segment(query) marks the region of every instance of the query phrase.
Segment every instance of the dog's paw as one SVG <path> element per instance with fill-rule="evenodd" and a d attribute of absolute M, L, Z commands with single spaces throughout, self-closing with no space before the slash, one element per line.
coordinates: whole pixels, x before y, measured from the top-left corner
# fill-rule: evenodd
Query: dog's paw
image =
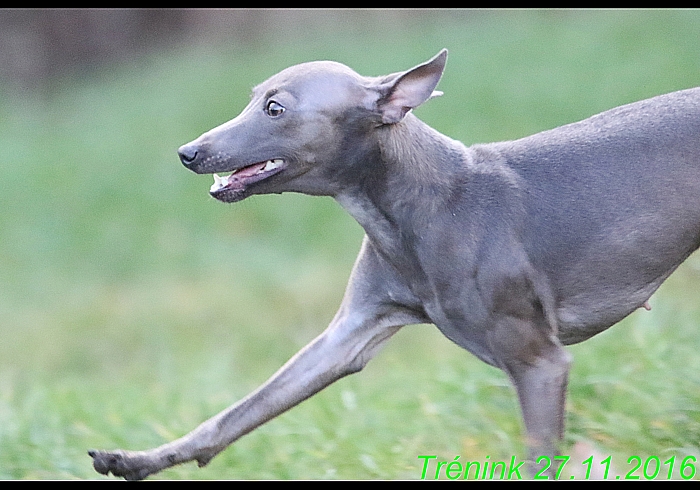
<path fill-rule="evenodd" d="M 107 476 L 110 472 L 115 476 L 124 478 L 127 480 L 142 480 L 153 472 L 148 465 L 144 464 L 143 458 L 138 456 L 134 453 L 119 450 L 115 451 L 105 451 L 91 450 L 87 452 L 93 459 L 93 467 L 99 473 Z"/>

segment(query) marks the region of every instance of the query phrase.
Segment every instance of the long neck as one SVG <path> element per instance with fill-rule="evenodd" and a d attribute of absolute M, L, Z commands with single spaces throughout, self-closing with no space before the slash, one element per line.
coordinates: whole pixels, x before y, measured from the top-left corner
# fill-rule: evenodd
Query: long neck
<path fill-rule="evenodd" d="M 373 242 L 388 253 L 396 252 L 395 247 L 402 247 L 402 238 L 412 234 L 419 234 L 422 227 L 429 223 L 436 212 L 444 209 L 454 192 L 457 182 L 466 178 L 470 159 L 470 152 L 464 145 L 445 136 L 431 128 L 410 113 L 401 123 L 379 127 L 376 134 L 379 150 L 375 161 L 363 162 L 366 177 L 350 185 L 335 196 L 337 201 L 359 222 Z"/>

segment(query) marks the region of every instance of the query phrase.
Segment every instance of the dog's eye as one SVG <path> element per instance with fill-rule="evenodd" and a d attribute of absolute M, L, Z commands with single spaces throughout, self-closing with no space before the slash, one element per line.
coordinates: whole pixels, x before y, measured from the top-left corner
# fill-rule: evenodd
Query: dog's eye
<path fill-rule="evenodd" d="M 265 109 L 266 114 L 271 117 L 276 117 L 281 115 L 286 110 L 284 106 L 273 100 L 270 100 L 267 105 Z"/>

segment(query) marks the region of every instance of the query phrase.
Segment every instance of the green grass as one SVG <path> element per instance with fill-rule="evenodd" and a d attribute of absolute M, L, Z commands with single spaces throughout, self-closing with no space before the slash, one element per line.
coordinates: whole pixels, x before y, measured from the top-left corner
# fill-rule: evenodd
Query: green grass
<path fill-rule="evenodd" d="M 417 20 L 328 23 L 311 30 L 280 27 L 252 44 L 183 46 L 96 71 L 87 77 L 58 80 L 47 94 L 20 95 L 0 90 L 0 479 L 102 478 L 93 471 L 87 448 L 147 448 L 175 438 L 254 389 L 327 324 L 338 305 L 363 232 L 331 199 L 292 195 L 255 197 L 231 207 L 208 198 L 209 177 L 192 175 L 177 162 L 176 148 L 234 115 L 247 103 L 250 87 L 286 66 L 311 59 L 335 59 L 371 76 L 409 68 L 447 47 L 450 55 L 439 98 L 416 111 L 421 118 L 444 133 L 468 143 L 515 138 L 585 117 L 618 104 L 700 84 L 700 11 L 511 12 L 422 13 Z M 445 340 L 433 326 L 406 326 L 363 372 L 343 380 L 235 443 L 202 470 L 192 463 L 171 469 L 153 478 L 191 479 L 346 478 L 420 478 L 421 455 L 435 454 L 442 460 L 522 457 L 521 423 L 515 396 L 505 376 Z M 700 307 L 697 300 L 700 263 L 694 256 L 652 297 L 652 312 L 639 311 L 614 328 L 571 350 L 574 356 L 567 416 L 567 447 L 581 441 L 595 446 L 625 474 L 629 456 L 700 457 Z"/>

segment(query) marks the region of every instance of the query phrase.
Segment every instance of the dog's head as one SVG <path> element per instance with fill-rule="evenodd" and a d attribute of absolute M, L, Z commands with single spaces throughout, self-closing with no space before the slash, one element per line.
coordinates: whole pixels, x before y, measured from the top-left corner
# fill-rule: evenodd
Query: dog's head
<path fill-rule="evenodd" d="M 447 53 L 444 49 L 429 61 L 407 71 L 376 78 L 362 77 L 345 65 L 328 61 L 309 62 L 288 68 L 254 88 L 250 103 L 236 118 L 205 133 L 192 142 L 182 146 L 178 152 L 183 165 L 198 173 L 214 173 L 215 181 L 210 190 L 212 196 L 224 202 L 235 202 L 254 194 L 277 193 L 291 191 L 317 195 L 334 195 L 342 184 L 340 176 L 352 172 L 351 163 L 366 158 L 367 152 L 378 151 L 371 135 L 378 127 L 399 123 L 409 111 L 439 93 L 434 91 L 444 69 Z M 227 176 L 221 177 L 215 173 L 232 172 Z"/>

